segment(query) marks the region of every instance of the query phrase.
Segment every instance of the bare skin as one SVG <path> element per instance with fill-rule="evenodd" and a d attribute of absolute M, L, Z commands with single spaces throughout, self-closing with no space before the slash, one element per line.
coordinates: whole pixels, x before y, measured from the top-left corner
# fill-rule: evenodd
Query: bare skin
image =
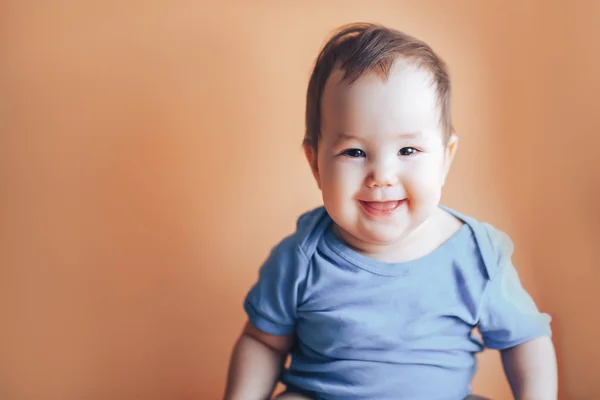
<path fill-rule="evenodd" d="M 236 344 L 231 358 L 224 400 L 263 399 L 269 399 L 275 387 L 278 377 L 293 344 L 293 335 L 281 336 L 269 335 L 259 330 L 248 322 Z"/>

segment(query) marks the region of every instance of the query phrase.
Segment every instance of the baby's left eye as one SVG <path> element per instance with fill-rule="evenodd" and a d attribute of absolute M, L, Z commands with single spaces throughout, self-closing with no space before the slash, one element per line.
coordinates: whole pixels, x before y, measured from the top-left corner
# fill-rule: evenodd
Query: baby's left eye
<path fill-rule="evenodd" d="M 399 154 L 402 156 L 409 156 L 417 153 L 419 151 L 415 148 L 411 147 L 405 147 L 399 150 Z"/>

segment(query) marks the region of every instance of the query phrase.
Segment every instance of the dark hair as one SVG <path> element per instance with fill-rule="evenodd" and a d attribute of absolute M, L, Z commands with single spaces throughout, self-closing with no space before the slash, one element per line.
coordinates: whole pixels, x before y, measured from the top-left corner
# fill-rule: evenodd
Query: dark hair
<path fill-rule="evenodd" d="M 449 138 L 452 132 L 450 106 L 451 88 L 449 76 L 446 64 L 427 44 L 402 32 L 376 24 L 366 23 L 352 23 L 339 28 L 326 43 L 317 58 L 309 82 L 306 101 L 306 130 L 304 140 L 304 145 L 309 145 L 316 149 L 321 132 L 321 102 L 326 82 L 334 68 L 340 68 L 344 73 L 343 82 L 352 83 L 362 76 L 365 72 L 374 71 L 386 79 L 395 60 L 401 58 L 413 63 L 431 72 L 439 100 L 441 122 L 445 141 Z"/>

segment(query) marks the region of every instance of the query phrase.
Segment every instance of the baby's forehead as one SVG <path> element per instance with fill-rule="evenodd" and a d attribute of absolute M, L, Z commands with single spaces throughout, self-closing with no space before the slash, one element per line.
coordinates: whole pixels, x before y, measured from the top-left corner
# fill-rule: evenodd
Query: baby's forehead
<path fill-rule="evenodd" d="M 322 116 L 322 125 L 327 126 L 332 124 L 359 125 L 365 126 L 385 123 L 394 124 L 404 127 L 428 127 L 439 124 L 441 109 L 438 95 L 432 74 L 427 70 L 410 63 L 396 63 L 391 66 L 388 74 L 384 75 L 376 71 L 368 71 L 352 82 L 348 82 L 345 78 L 345 72 L 338 68 L 334 70 L 326 84 L 321 104 Z"/>
<path fill-rule="evenodd" d="M 372 101 L 380 100 L 386 102 L 426 101 L 437 108 L 438 102 L 438 95 L 432 73 L 426 69 L 403 60 L 399 60 L 391 65 L 390 70 L 385 74 L 377 70 L 371 70 L 367 71 L 353 81 L 349 81 L 346 76 L 346 71 L 338 66 L 333 70 L 326 82 L 321 103 L 325 107 L 333 106 L 337 108 L 350 105 L 349 103 L 368 99 Z"/>

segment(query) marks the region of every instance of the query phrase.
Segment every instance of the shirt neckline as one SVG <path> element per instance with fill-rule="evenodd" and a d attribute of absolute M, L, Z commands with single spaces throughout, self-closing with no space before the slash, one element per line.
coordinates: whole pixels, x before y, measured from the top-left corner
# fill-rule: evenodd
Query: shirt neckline
<path fill-rule="evenodd" d="M 464 224 L 451 236 L 439 246 L 430 252 L 420 257 L 409 261 L 393 263 L 389 262 L 379 261 L 364 255 L 349 247 L 348 245 L 335 235 L 331 218 L 329 216 L 329 223 L 325 230 L 323 237 L 325 245 L 337 255 L 345 261 L 359 268 L 378 275 L 389 276 L 405 276 L 425 270 L 427 266 L 433 266 L 438 265 L 448 258 L 448 253 L 451 248 L 456 247 L 459 242 L 464 238 L 473 236 L 473 232 L 468 223 L 457 216 Z M 444 209 L 456 216 L 456 214 L 444 207 Z"/>

